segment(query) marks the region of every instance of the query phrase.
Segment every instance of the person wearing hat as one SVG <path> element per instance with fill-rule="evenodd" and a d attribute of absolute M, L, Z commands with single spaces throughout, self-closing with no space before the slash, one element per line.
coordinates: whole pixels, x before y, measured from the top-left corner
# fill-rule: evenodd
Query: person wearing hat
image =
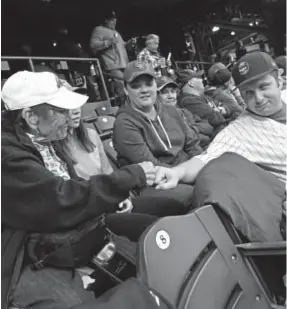
<path fill-rule="evenodd" d="M 111 12 L 105 16 L 103 25 L 95 27 L 92 33 L 90 41 L 90 46 L 92 51 L 100 60 L 103 70 L 108 74 L 114 78 L 116 96 L 117 95 L 121 97 L 124 96 L 123 87 L 123 72 L 128 63 L 129 62 L 125 44 L 126 44 L 121 35 L 116 29 L 117 18 L 115 12 Z"/>
<path fill-rule="evenodd" d="M 179 88 L 178 84 L 169 77 L 163 76 L 157 79 L 158 100 L 163 104 L 172 105 L 178 108 L 182 112 L 185 119 L 188 124 L 191 128 L 196 130 L 199 134 L 200 141 L 200 145 L 204 148 L 209 144 L 212 136 L 213 128 L 207 121 L 202 119 L 196 115 L 194 115 L 186 109 L 180 109 L 177 104 L 177 95 Z"/>
<path fill-rule="evenodd" d="M 129 196 L 130 189 L 140 188 L 152 183 L 155 176 L 153 163 L 147 162 L 127 167 L 110 175 L 91 176 L 89 182 L 77 177 L 72 163 L 54 148 L 52 142 L 64 139 L 67 135 L 69 109 L 79 109 L 89 97 L 68 90 L 53 73 L 20 71 L 8 78 L 2 89 L 2 97 L 6 110 L 2 115 L 2 260 L 3 264 L 2 281 L 2 308 L 10 307 L 12 303 L 17 308 L 68 308 L 90 302 L 96 304 L 93 293 L 84 290 L 80 277 L 74 269 L 45 267 L 35 270 L 30 267 L 34 260 L 26 250 L 30 237 L 34 233 L 58 233 L 76 228 L 80 224 L 107 212 L 107 225 L 117 233 L 133 238 L 139 236 L 157 217 L 143 214 L 123 214 L 117 214 L 117 204 Z M 131 234 L 122 230 L 125 225 L 131 230 Z M 121 220 L 126 220 L 124 224 L 118 224 L 119 215 Z"/>
<path fill-rule="evenodd" d="M 202 152 L 202 148 L 200 147 L 198 133 L 189 127 L 180 111 L 175 106 L 163 104 L 157 101 L 157 94 L 156 75 L 153 69 L 148 63 L 137 60 L 129 63 L 124 73 L 125 85 L 125 90 L 127 97 L 126 104 L 119 109 L 116 118 L 113 135 L 113 145 L 118 154 L 118 160 L 121 166 L 142 162 L 147 160 L 157 165 L 169 167 L 177 165 Z M 181 185 L 177 188 L 178 198 L 184 197 L 189 203 L 192 191 L 189 186 L 186 187 Z M 158 190 L 154 194 L 162 194 Z M 173 197 L 173 191 L 170 196 Z"/>
<path fill-rule="evenodd" d="M 149 34 L 146 38 L 146 47 L 138 54 L 137 59 L 140 61 L 146 62 L 152 66 L 156 73 L 156 76 L 159 77 L 163 75 L 162 69 L 166 68 L 166 66 L 170 66 L 172 62 L 166 60 L 165 58 L 161 56 L 158 50 L 159 46 L 160 39 L 158 35 L 154 34 Z"/>
<path fill-rule="evenodd" d="M 186 109 L 193 114 L 208 122 L 214 129 L 214 137 L 225 125 L 226 121 L 222 113 L 222 112 L 226 113 L 224 108 L 219 109 L 216 105 L 214 101 L 210 98 L 204 95 L 204 87 L 202 77 L 205 71 L 193 71 L 189 69 L 186 69 L 179 72 L 178 82 L 182 85 L 180 94 L 178 98 L 178 104 L 181 109 Z"/>
<path fill-rule="evenodd" d="M 193 183 L 198 174 L 207 163 L 227 152 L 234 152 L 253 162 L 273 175 L 286 184 L 286 165 L 287 159 L 286 148 L 287 138 L 286 115 L 286 107 L 287 97 L 282 96 L 281 89 L 282 79 L 275 62 L 268 53 L 260 52 L 253 52 L 243 56 L 236 64 L 232 73 L 236 86 L 238 87 L 247 106 L 247 108 L 239 117 L 220 132 L 215 138 L 204 153 L 191 159 L 190 160 L 171 169 L 162 169 L 161 174 L 158 175 L 158 179 L 169 179 L 166 183 L 159 186 L 162 189 L 172 188 L 180 181 L 187 183 Z"/>
<path fill-rule="evenodd" d="M 287 72 L 286 70 L 287 58 L 285 55 L 283 55 L 276 58 L 275 57 L 275 61 L 278 67 L 281 74 L 281 75 L 283 82 L 282 89 L 283 91 L 286 90 L 286 86 Z"/>
<path fill-rule="evenodd" d="M 286 168 L 287 156 L 286 147 L 287 141 L 286 106 L 281 95 L 281 78 L 276 64 L 269 54 L 262 52 L 253 52 L 243 56 L 236 64 L 232 73 L 236 85 L 239 89 L 248 108 L 240 116 L 221 131 L 214 139 L 204 153 L 197 156 L 173 168 L 158 167 L 156 180 L 158 184 L 157 189 L 169 189 L 175 187 L 179 181 L 192 184 L 196 181 L 192 206 L 196 207 L 209 202 L 214 202 L 230 216 L 236 228 L 251 241 L 266 242 L 271 241 L 282 241 L 282 235 L 280 231 L 280 222 L 282 215 L 282 206 L 286 198 Z M 281 275 L 287 272 L 284 268 Z"/>
<path fill-rule="evenodd" d="M 233 77 L 232 79 L 231 73 L 228 69 L 224 64 L 219 62 L 212 65 L 208 72 L 208 77 L 209 81 L 213 87 L 209 91 L 205 93 L 211 97 L 215 102 L 219 102 L 219 105 L 223 106 L 227 112 L 225 116 L 228 122 L 237 118 L 242 112 L 245 107 L 245 103 L 241 96 L 240 91 L 235 87 Z"/>

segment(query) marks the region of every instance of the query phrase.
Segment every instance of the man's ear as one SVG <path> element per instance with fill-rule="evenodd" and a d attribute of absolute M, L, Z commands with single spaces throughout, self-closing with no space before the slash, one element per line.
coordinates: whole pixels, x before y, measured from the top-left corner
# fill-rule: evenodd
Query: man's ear
<path fill-rule="evenodd" d="M 279 68 L 278 71 L 278 86 L 282 91 L 283 85 L 283 80 L 282 76 L 284 72 L 285 71 L 281 68 Z"/>
<path fill-rule="evenodd" d="M 33 129 L 37 129 L 37 126 L 39 122 L 39 117 L 30 109 L 32 108 L 24 108 L 22 111 L 22 118 L 26 121 L 27 125 Z"/>

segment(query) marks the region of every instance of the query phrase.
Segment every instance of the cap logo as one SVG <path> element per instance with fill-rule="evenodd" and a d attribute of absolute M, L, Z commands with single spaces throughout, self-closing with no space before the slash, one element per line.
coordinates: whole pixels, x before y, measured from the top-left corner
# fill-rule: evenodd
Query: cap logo
<path fill-rule="evenodd" d="M 135 68 L 136 68 L 141 70 L 145 68 L 145 63 L 141 61 L 137 61 L 136 63 L 135 61 Z"/>
<path fill-rule="evenodd" d="M 244 75 L 248 73 L 249 71 L 249 66 L 247 62 L 241 62 L 238 66 L 238 70 L 241 75 Z"/>

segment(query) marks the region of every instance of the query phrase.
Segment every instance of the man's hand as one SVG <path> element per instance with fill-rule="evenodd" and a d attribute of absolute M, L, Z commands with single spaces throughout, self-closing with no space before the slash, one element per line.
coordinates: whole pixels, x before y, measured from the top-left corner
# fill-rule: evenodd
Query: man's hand
<path fill-rule="evenodd" d="M 118 43 L 118 38 L 114 37 L 113 37 L 109 39 L 108 40 L 108 46 L 111 46 Z"/>
<path fill-rule="evenodd" d="M 152 162 L 141 162 L 139 164 L 144 171 L 146 178 L 147 184 L 148 186 L 152 186 L 153 185 L 155 180 L 155 176 L 156 170 Z"/>
<path fill-rule="evenodd" d="M 118 209 L 117 213 L 130 213 L 132 211 L 133 207 L 131 200 L 128 197 L 127 199 L 120 203 L 119 203 L 118 207 L 119 205 L 119 211 Z"/>
<path fill-rule="evenodd" d="M 179 176 L 176 171 L 170 168 L 168 168 L 157 166 L 156 169 L 156 176 L 155 183 L 157 184 L 156 189 L 160 189 L 165 190 L 171 189 L 176 187 L 180 179 Z"/>

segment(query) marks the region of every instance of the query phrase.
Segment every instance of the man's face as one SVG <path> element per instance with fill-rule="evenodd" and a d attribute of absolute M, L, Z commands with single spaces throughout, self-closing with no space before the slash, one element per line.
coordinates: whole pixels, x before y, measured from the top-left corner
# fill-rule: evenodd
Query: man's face
<path fill-rule="evenodd" d="M 149 110 L 154 104 L 156 100 L 157 92 L 157 88 L 155 80 L 152 76 L 146 75 L 141 75 L 136 78 L 131 82 L 127 84 L 126 91 L 132 105 L 136 108 L 140 110 L 145 111 Z"/>
<path fill-rule="evenodd" d="M 175 106 L 177 102 L 177 88 L 171 85 L 167 85 L 160 91 L 158 95 L 160 100 L 162 103 Z"/>
<path fill-rule="evenodd" d="M 190 80 L 189 80 L 188 84 L 195 89 L 200 93 L 203 94 L 204 90 L 204 86 L 203 81 L 201 77 L 194 77 Z"/>
<path fill-rule="evenodd" d="M 34 116 L 31 114 L 29 121 L 30 127 L 33 122 L 32 116 L 33 118 L 36 114 L 37 120 L 35 123 L 36 128 L 35 128 L 38 133 L 37 140 L 40 142 L 50 142 L 63 139 L 67 137 L 68 123 L 68 118 L 69 110 L 62 109 L 46 104 L 42 104 L 41 106 L 37 106 L 37 109 L 35 109 Z"/>
<path fill-rule="evenodd" d="M 280 88 L 278 83 L 272 75 L 268 74 L 267 75 L 259 79 L 250 82 L 246 84 L 239 88 L 242 96 L 250 111 L 260 116 L 266 116 L 264 117 L 270 116 L 277 112 L 282 108 L 281 93 Z"/>
<path fill-rule="evenodd" d="M 159 44 L 159 39 L 157 38 L 155 38 L 153 39 L 149 41 L 148 41 L 147 45 L 148 49 L 154 52 L 156 52 L 158 50 Z"/>
<path fill-rule="evenodd" d="M 114 18 L 106 20 L 106 24 L 105 22 L 107 28 L 112 29 L 110 30 L 115 30 L 116 26 L 117 20 L 116 18 Z"/>

